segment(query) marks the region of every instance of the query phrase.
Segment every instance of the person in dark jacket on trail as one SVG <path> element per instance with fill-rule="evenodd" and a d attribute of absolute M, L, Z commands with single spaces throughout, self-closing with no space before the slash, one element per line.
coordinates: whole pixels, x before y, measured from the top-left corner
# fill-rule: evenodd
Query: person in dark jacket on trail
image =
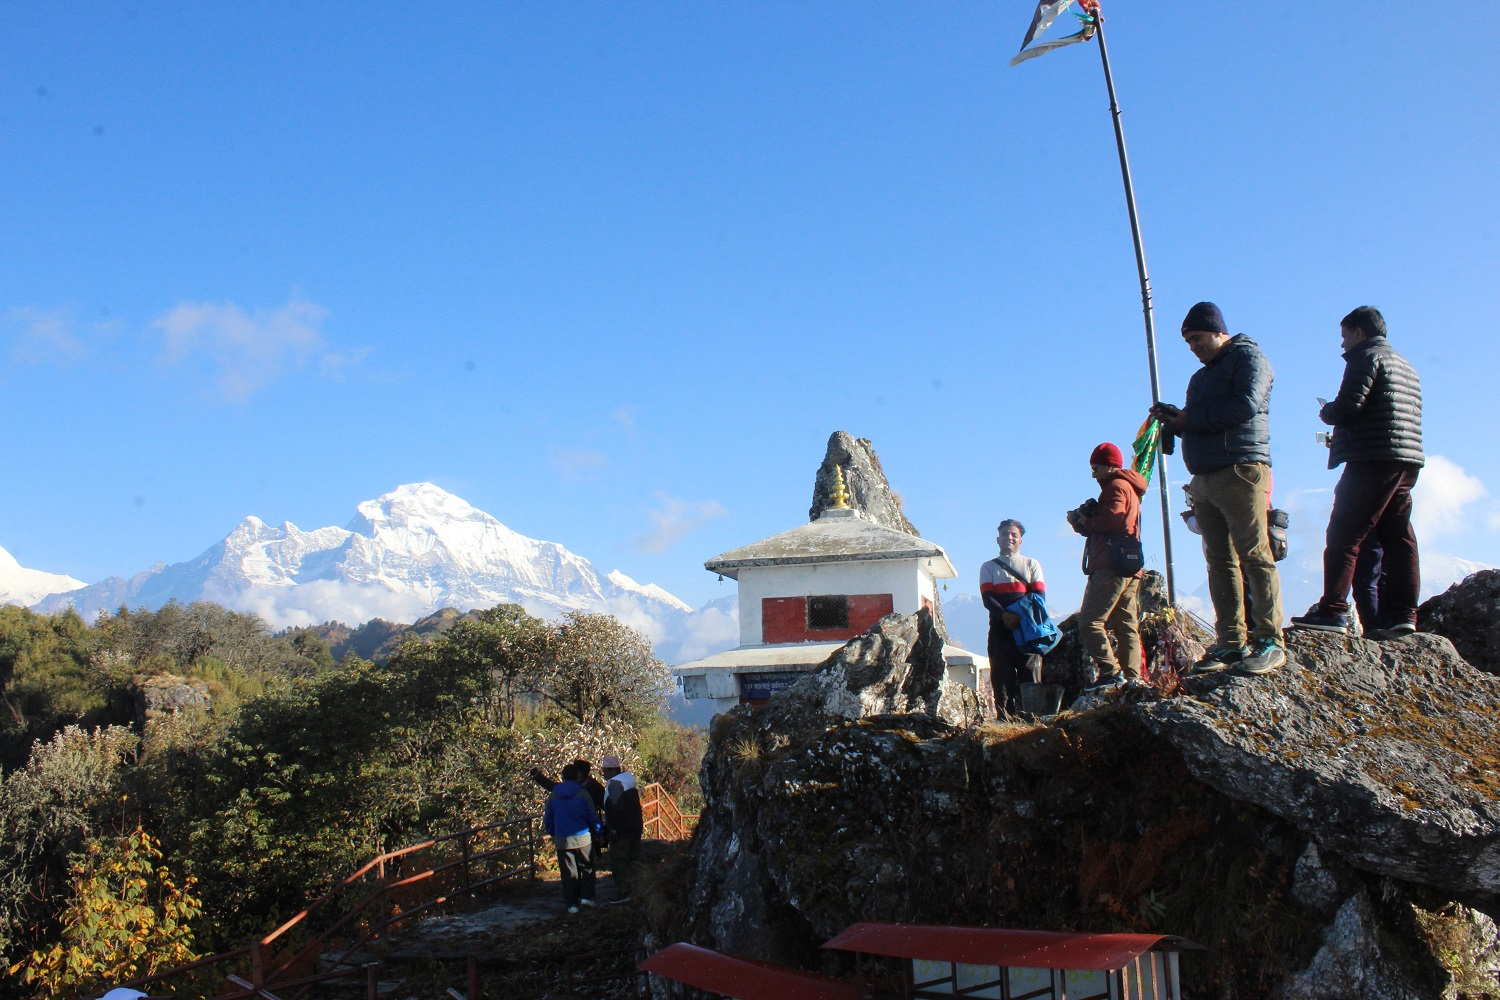
<path fill-rule="evenodd" d="M 613 754 L 602 757 L 601 766 L 605 778 L 604 821 L 605 836 L 609 845 L 610 863 L 618 893 L 616 902 L 628 899 L 633 895 L 633 868 L 640 855 L 640 845 L 643 833 L 643 817 L 639 791 L 635 777 L 631 772 L 623 768 L 619 757 Z"/>
<path fill-rule="evenodd" d="M 1086 650 L 1098 668 L 1099 676 L 1091 687 L 1112 686 L 1121 680 L 1138 681 L 1142 678 L 1142 650 L 1138 618 L 1141 571 L 1123 576 L 1112 567 L 1109 552 L 1112 536 L 1140 537 L 1140 499 L 1147 491 L 1147 482 L 1139 472 L 1125 468 L 1121 449 L 1109 442 L 1095 448 L 1090 457 L 1091 474 L 1100 485 L 1100 494 L 1090 514 L 1080 510 L 1069 512 L 1068 519 L 1074 530 L 1087 537 L 1084 564 L 1088 579 L 1078 616 L 1078 625 Z M 1113 632 L 1114 649 L 1109 642 Z"/>
<path fill-rule="evenodd" d="M 1012 631 L 1020 624 L 1020 617 L 1008 607 L 1029 593 L 1045 596 L 1045 585 L 1040 562 L 1020 554 L 1025 529 L 1018 520 L 1007 519 L 1000 522 L 997 531 L 998 556 L 981 566 L 980 592 L 982 601 L 989 613 L 987 654 L 990 661 L 991 679 L 997 714 L 1009 712 L 1013 714 L 1019 710 L 1021 670 L 1025 669 L 1034 682 L 1040 682 L 1041 656 L 1023 654 L 1017 645 Z"/>
<path fill-rule="evenodd" d="M 579 772 L 576 764 L 569 764 L 562 772 L 563 780 L 552 789 L 544 809 L 543 822 L 545 833 L 553 839 L 558 858 L 564 901 L 568 913 L 578 913 L 580 905 L 594 907 L 595 873 L 594 839 L 601 831 L 593 801 L 578 780 Z"/>
<path fill-rule="evenodd" d="M 1335 489 L 1324 554 L 1324 587 L 1321 599 L 1304 615 L 1291 618 L 1293 626 L 1323 631 L 1345 631 L 1349 623 L 1349 595 L 1364 541 L 1373 534 L 1382 553 L 1376 579 L 1378 618 L 1368 636 L 1384 641 L 1414 633 L 1420 584 L 1417 540 L 1411 524 L 1412 489 L 1425 462 L 1421 426 L 1422 394 L 1420 380 L 1411 365 L 1391 347 L 1384 318 L 1376 307 L 1360 306 L 1344 317 L 1339 328 L 1346 366 L 1338 395 L 1321 409 L 1320 418 L 1335 428 L 1330 445 L 1329 469 L 1346 466 Z"/>
<path fill-rule="evenodd" d="M 1202 366 L 1190 379 L 1183 408 L 1158 402 L 1150 411 L 1169 432 L 1182 437 L 1182 457 L 1190 473 L 1195 515 L 1207 555 L 1209 588 L 1216 619 L 1216 641 L 1194 667 L 1195 672 L 1213 672 L 1233 667 L 1252 675 L 1272 672 L 1285 662 L 1280 581 L 1266 527 L 1270 484 L 1269 411 L 1274 371 L 1254 340 L 1242 334 L 1229 336 L 1220 309 L 1210 301 L 1193 305 L 1182 324 L 1182 337 Z M 1249 589 L 1252 622 L 1247 627 L 1244 596 Z"/>
<path fill-rule="evenodd" d="M 589 795 L 595 806 L 596 811 L 602 818 L 605 791 L 604 786 L 590 776 L 592 767 L 588 761 L 577 759 L 570 766 L 576 770 L 575 778 Z M 533 766 L 528 773 L 533 782 L 543 789 L 550 792 L 559 782 Z"/>

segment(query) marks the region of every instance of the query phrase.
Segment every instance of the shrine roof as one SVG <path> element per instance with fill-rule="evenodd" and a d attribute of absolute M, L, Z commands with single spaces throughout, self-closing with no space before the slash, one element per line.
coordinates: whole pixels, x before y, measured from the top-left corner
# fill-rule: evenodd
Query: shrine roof
<path fill-rule="evenodd" d="M 813 521 L 716 556 L 705 563 L 705 569 L 737 580 L 739 569 L 755 567 L 821 564 L 853 561 L 937 559 L 932 569 L 933 578 L 951 578 L 957 574 L 943 547 L 918 536 L 880 525 L 861 516 L 856 511 L 829 509 Z"/>
<path fill-rule="evenodd" d="M 1064 932 L 871 922 L 860 922 L 847 928 L 822 947 L 892 957 L 1007 967 L 1096 970 L 1121 969 L 1148 951 L 1195 949 L 1201 947 L 1181 938 L 1156 934 Z"/>

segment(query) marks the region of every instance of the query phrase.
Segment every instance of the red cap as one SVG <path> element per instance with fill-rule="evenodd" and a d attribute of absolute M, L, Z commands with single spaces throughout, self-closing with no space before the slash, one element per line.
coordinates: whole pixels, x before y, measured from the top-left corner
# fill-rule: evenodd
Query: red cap
<path fill-rule="evenodd" d="M 1123 458 L 1120 449 L 1111 443 L 1106 442 L 1097 446 L 1091 454 L 1089 461 L 1090 466 L 1099 465 L 1107 465 L 1114 468 L 1123 468 Z"/>

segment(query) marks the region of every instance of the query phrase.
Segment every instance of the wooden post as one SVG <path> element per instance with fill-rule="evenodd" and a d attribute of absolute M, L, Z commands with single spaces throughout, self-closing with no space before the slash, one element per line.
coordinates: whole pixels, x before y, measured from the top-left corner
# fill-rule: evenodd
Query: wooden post
<path fill-rule="evenodd" d="M 378 994 L 378 983 L 376 971 L 380 964 L 376 962 L 365 963 L 367 975 L 366 990 L 367 1000 L 377 1000 Z"/>
<path fill-rule="evenodd" d="M 476 956 L 470 955 L 467 960 L 468 980 L 468 989 L 467 1000 L 479 1000 L 480 992 L 479 968 Z"/>
<path fill-rule="evenodd" d="M 263 941 L 256 939 L 250 946 L 252 973 L 251 979 L 254 987 L 258 992 L 265 984 L 265 971 L 263 949 Z"/>
<path fill-rule="evenodd" d="M 471 858 L 470 833 L 466 829 L 461 838 L 462 860 L 462 869 L 464 881 L 464 890 L 470 890 L 474 882 L 471 865 Z"/>

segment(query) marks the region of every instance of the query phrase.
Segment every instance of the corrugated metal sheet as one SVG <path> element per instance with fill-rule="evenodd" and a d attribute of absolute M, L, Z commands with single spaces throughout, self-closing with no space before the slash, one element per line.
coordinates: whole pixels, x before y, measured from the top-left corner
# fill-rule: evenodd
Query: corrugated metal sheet
<path fill-rule="evenodd" d="M 685 943 L 676 943 L 640 962 L 639 968 L 673 981 L 741 1000 L 860 1000 L 862 993 L 859 987 L 847 982 L 766 963 L 737 957 Z"/>
<path fill-rule="evenodd" d="M 993 966 L 1116 971 L 1159 944 L 1173 950 L 1196 946 L 1183 939 L 1165 935 L 1143 934 L 1103 934 L 867 922 L 851 925 L 822 947 L 876 955 Z"/>

